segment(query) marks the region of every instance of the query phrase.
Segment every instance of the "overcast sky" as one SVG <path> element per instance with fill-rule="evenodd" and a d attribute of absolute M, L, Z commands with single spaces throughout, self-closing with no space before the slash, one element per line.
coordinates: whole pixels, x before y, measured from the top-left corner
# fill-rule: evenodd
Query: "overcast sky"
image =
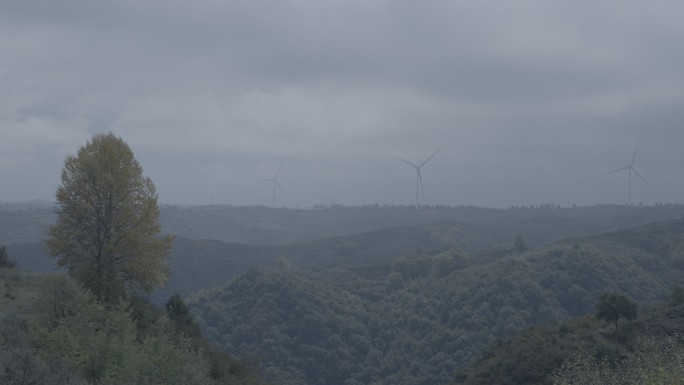
<path fill-rule="evenodd" d="M 278 179 L 287 196 L 278 195 L 276 205 L 305 207 L 336 202 L 347 205 L 374 203 L 411 204 L 415 199 L 415 170 L 392 156 L 420 164 L 441 146 L 441 150 L 422 169 L 426 203 L 501 207 L 552 202 L 564 205 L 627 202 L 627 172 L 606 174 L 629 164 L 638 142 L 639 148 L 634 167 L 654 189 L 633 178 L 633 202 L 684 202 L 684 7 L 678 1 L 536 0 L 511 1 L 403 0 L 130 0 L 2 0 L 0 6 L 0 200 L 53 199 L 66 154 L 72 154 L 95 133 L 110 131 L 122 137 L 155 183 L 162 203 L 192 204 L 272 205 L 272 185 L 266 182 L 283 165 Z"/>

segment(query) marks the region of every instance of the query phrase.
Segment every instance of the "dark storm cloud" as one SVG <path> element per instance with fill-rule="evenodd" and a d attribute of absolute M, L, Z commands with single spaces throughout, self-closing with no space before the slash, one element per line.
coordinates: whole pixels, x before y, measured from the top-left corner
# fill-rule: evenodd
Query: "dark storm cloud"
<path fill-rule="evenodd" d="M 682 105 L 684 101 L 684 51 L 680 50 L 684 29 L 678 18 L 682 7 L 675 2 L 545 1 L 410 1 L 406 0 L 174 1 L 9 1 L 0 3 L 0 160 L 0 177 L 15 181 L 0 199 L 49 198 L 54 192 L 61 163 L 94 133 L 109 130 L 125 138 L 157 185 L 162 201 L 185 203 L 217 202 L 239 204 L 270 203 L 270 189 L 261 182 L 283 164 L 281 184 L 290 192 L 283 204 L 305 206 L 320 203 L 411 203 L 415 174 L 392 156 L 420 162 L 439 147 L 444 147 L 423 171 L 427 197 L 432 203 L 498 205 L 550 202 L 584 204 L 625 201 L 626 175 L 604 175 L 630 161 L 636 142 L 641 143 L 636 166 L 654 188 L 653 192 L 635 184 L 633 193 L 646 202 L 679 200 L 684 188 L 678 169 L 684 137 Z"/>

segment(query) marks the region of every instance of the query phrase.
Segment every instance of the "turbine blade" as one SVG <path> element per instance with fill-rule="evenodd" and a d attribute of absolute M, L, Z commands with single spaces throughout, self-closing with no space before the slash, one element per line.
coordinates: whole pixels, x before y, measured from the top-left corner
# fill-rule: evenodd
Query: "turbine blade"
<path fill-rule="evenodd" d="M 649 189 L 653 190 L 653 189 L 639 173 L 633 168 L 631 168 L 631 172 L 632 170 L 642 181 L 643 182 L 649 187 Z"/>
<path fill-rule="evenodd" d="M 274 179 L 278 179 L 277 178 L 281 170 L 282 166 L 282 161 L 281 163 L 274 178 Z"/>
<path fill-rule="evenodd" d="M 392 156 L 395 158 L 410 165 L 415 168 L 416 168 L 420 167 L 418 166 L 417 165 L 413 163 L 403 159 L 396 156 Z"/>
<path fill-rule="evenodd" d="M 637 146 L 636 144 L 635 150 L 633 154 L 632 161 L 631 159 L 630 167 L 632 167 L 634 163 L 638 148 L 639 144 L 637 141 Z"/>
<path fill-rule="evenodd" d="M 278 187 L 284 196 L 286 196 L 286 194 L 284 190 L 280 184 L 277 180 L 274 180 L 275 183 Z"/>
<path fill-rule="evenodd" d="M 424 165 L 436 155 L 441 149 L 441 147 L 440 147 L 429 157 L 419 166 L 417 167 L 422 167 Z"/>
<path fill-rule="evenodd" d="M 606 175 L 616 173 L 621 171 L 630 169 L 632 167 L 628 166 L 624 166 L 626 167 L 623 167 L 619 169 L 611 171 L 607 173 L 606 174 Z"/>

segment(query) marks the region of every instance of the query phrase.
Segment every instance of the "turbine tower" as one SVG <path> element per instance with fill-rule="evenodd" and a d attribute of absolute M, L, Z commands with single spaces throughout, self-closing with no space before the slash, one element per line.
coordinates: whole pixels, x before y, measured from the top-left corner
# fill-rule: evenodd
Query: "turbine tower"
<path fill-rule="evenodd" d="M 276 205 L 276 186 L 279 188 L 283 195 L 285 195 L 285 191 L 284 190 L 278 181 L 278 177 L 281 169 L 282 167 L 282 163 L 281 163 L 277 171 L 277 172 L 273 178 L 264 179 L 261 181 L 268 182 L 272 182 L 273 186 L 273 207 L 277 206 Z"/>
<path fill-rule="evenodd" d="M 654 190 L 646 181 L 636 170 L 634 167 L 634 164 L 638 148 L 638 144 L 637 142 L 633 156 L 629 165 L 623 167 L 613 171 L 612 171 L 607 174 L 611 174 L 627 170 L 628 174 L 628 198 L 627 205 L 631 206 L 631 196 L 632 178 L 632 174 L 636 175 L 649 189 Z"/>
<path fill-rule="evenodd" d="M 416 199 L 415 206 L 417 210 L 419 206 L 419 200 L 420 192 L 422 192 L 423 200 L 425 203 L 425 197 L 424 190 L 421 173 L 421 168 L 439 152 L 442 148 L 439 148 L 423 162 L 419 165 L 418 165 L 396 156 L 393 157 L 415 168 L 416 172 Z"/>

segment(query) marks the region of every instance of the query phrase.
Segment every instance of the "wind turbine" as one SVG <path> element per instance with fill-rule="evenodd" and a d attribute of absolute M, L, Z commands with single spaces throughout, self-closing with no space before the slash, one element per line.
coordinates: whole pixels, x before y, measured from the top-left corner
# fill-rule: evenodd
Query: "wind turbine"
<path fill-rule="evenodd" d="M 281 169 L 282 167 L 282 163 L 281 163 L 277 171 L 277 172 L 273 178 L 264 179 L 261 181 L 268 182 L 272 182 L 273 184 L 273 205 L 275 208 L 276 202 L 276 186 L 279 188 L 283 195 L 286 195 L 284 190 L 278 181 L 278 177 Z"/>
<path fill-rule="evenodd" d="M 632 178 L 632 174 L 635 174 L 649 189 L 654 190 L 646 181 L 636 170 L 633 166 L 634 164 L 639 144 L 637 142 L 633 156 L 629 165 L 623 167 L 608 173 L 607 174 L 617 173 L 622 171 L 627 170 L 628 174 L 628 199 L 627 204 L 631 206 L 631 196 Z"/>
<path fill-rule="evenodd" d="M 418 165 L 396 156 L 392 156 L 399 160 L 408 164 L 416 169 L 416 204 L 415 202 L 416 209 L 418 209 L 419 203 L 419 193 L 422 192 L 423 200 L 425 202 L 424 188 L 423 185 L 421 173 L 421 168 L 439 152 L 442 148 L 439 148 L 423 162 L 419 165 Z"/>

